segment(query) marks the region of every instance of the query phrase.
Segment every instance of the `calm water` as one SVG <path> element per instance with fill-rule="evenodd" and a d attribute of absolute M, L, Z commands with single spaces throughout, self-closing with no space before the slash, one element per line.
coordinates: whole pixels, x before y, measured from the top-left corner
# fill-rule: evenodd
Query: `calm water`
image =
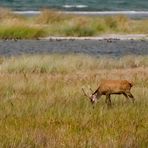
<path fill-rule="evenodd" d="M 134 11 L 148 11 L 148 0 L 0 0 L 0 6 L 3 7 L 9 7 L 13 9 L 13 10 L 22 11 L 35 11 L 39 10 L 43 8 L 54 8 L 62 10 L 73 11 Z"/>
<path fill-rule="evenodd" d="M 64 40 L 60 41 L 52 40 L 53 41 L 47 40 L 18 40 L 17 42 L 12 40 L 6 41 L 4 41 L 0 40 L 0 55 L 3 56 L 14 56 L 28 54 L 43 54 L 60 53 L 64 53 L 62 54 L 68 53 L 72 54 L 75 53 L 92 55 L 99 56 L 105 55 L 106 56 L 116 57 L 120 57 L 128 55 L 148 55 L 148 42 L 147 40 L 143 41 L 137 40 L 112 40 L 112 42 L 108 42 L 105 40 L 97 41 L 99 40 Z"/>

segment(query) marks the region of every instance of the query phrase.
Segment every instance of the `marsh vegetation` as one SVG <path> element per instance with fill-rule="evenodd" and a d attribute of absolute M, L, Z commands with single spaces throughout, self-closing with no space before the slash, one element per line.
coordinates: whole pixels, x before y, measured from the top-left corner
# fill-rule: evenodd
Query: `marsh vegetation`
<path fill-rule="evenodd" d="M 15 14 L 9 10 L 8 9 L 0 8 L 0 38 L 3 39 L 36 39 L 40 37 L 51 36 L 98 36 L 104 34 L 113 34 L 111 33 L 119 34 L 147 34 L 148 32 L 148 21 L 147 19 L 141 20 L 134 20 L 122 15 L 118 16 L 108 16 L 104 17 L 92 16 L 88 16 L 74 15 L 66 14 L 59 12 L 51 10 L 43 10 L 40 12 L 42 13 L 37 16 L 27 17 L 16 14 Z"/>

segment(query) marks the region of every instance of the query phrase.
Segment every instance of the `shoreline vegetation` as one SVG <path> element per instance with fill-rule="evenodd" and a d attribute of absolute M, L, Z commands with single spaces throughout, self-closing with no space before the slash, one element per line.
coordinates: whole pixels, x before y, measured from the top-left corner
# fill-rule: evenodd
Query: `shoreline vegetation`
<path fill-rule="evenodd" d="M 0 39 L 37 39 L 50 36 L 54 36 L 54 37 L 58 36 L 67 37 L 71 36 L 76 37 L 89 37 L 87 36 L 94 37 L 110 34 L 143 34 L 147 35 L 148 33 L 148 19 L 141 20 L 137 20 L 131 19 L 126 16 L 122 15 L 118 16 L 102 16 L 104 17 L 98 16 L 89 16 L 73 15 L 60 13 L 53 10 L 43 10 L 39 15 L 30 17 L 24 16 L 18 14 L 14 14 L 11 10 L 5 8 L 0 8 Z"/>
<path fill-rule="evenodd" d="M 148 143 L 148 71 L 148 56 L 129 56 L 118 58 L 95 57 L 81 54 L 52 54 L 50 55 L 26 55 L 15 57 L 1 57 L 0 60 L 0 128 L 0 147 L 52 147 L 76 147 L 80 148 L 85 147 L 147 147 Z M 94 90 L 96 89 L 101 79 L 126 79 L 132 81 L 134 85 L 132 89 L 132 92 L 136 100 L 134 105 L 129 99 L 128 103 L 123 96 L 112 95 L 112 100 L 113 104 L 112 108 L 108 109 L 105 103 L 105 97 L 102 97 L 94 109 L 88 99 L 84 96 L 81 90 L 82 86 L 89 92 L 89 85 Z"/>

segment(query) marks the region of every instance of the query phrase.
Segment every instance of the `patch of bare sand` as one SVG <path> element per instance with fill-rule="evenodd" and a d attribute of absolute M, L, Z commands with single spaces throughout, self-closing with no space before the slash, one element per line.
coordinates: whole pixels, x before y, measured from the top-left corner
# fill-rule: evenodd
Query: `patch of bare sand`
<path fill-rule="evenodd" d="M 51 36 L 43 38 L 39 38 L 45 40 L 148 40 L 148 35 L 146 34 L 106 34 L 104 35 L 92 37 L 63 37 L 59 36 L 57 37 Z"/>

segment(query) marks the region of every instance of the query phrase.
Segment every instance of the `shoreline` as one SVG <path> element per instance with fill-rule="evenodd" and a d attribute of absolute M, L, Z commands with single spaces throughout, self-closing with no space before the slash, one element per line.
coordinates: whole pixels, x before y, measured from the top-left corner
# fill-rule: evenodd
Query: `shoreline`
<path fill-rule="evenodd" d="M 125 15 L 131 18 L 138 19 L 144 19 L 146 18 L 147 20 L 148 16 L 148 11 L 133 11 L 135 10 L 131 11 L 63 11 L 57 10 L 58 13 L 60 13 L 74 15 L 90 16 L 110 16 L 121 15 Z M 13 11 L 13 13 L 26 16 L 35 16 L 40 14 L 42 12 L 40 11 L 34 11 L 28 10 L 30 11 Z"/>
<path fill-rule="evenodd" d="M 97 15 L 110 14 L 135 14 L 148 15 L 148 11 L 63 11 L 57 10 L 57 12 L 67 14 L 84 14 L 85 15 L 90 14 L 94 15 L 99 14 Z M 13 11 L 14 13 L 19 14 L 40 14 L 41 13 L 40 9 L 39 11 L 27 10 L 29 11 Z"/>
<path fill-rule="evenodd" d="M 125 34 L 127 35 L 119 34 L 107 34 L 99 36 L 94 36 L 90 37 L 92 36 L 84 37 L 77 37 L 69 36 L 71 37 L 56 36 L 52 36 L 40 38 L 38 39 L 42 40 L 60 40 L 58 41 L 65 40 L 148 40 L 148 34 Z"/>

